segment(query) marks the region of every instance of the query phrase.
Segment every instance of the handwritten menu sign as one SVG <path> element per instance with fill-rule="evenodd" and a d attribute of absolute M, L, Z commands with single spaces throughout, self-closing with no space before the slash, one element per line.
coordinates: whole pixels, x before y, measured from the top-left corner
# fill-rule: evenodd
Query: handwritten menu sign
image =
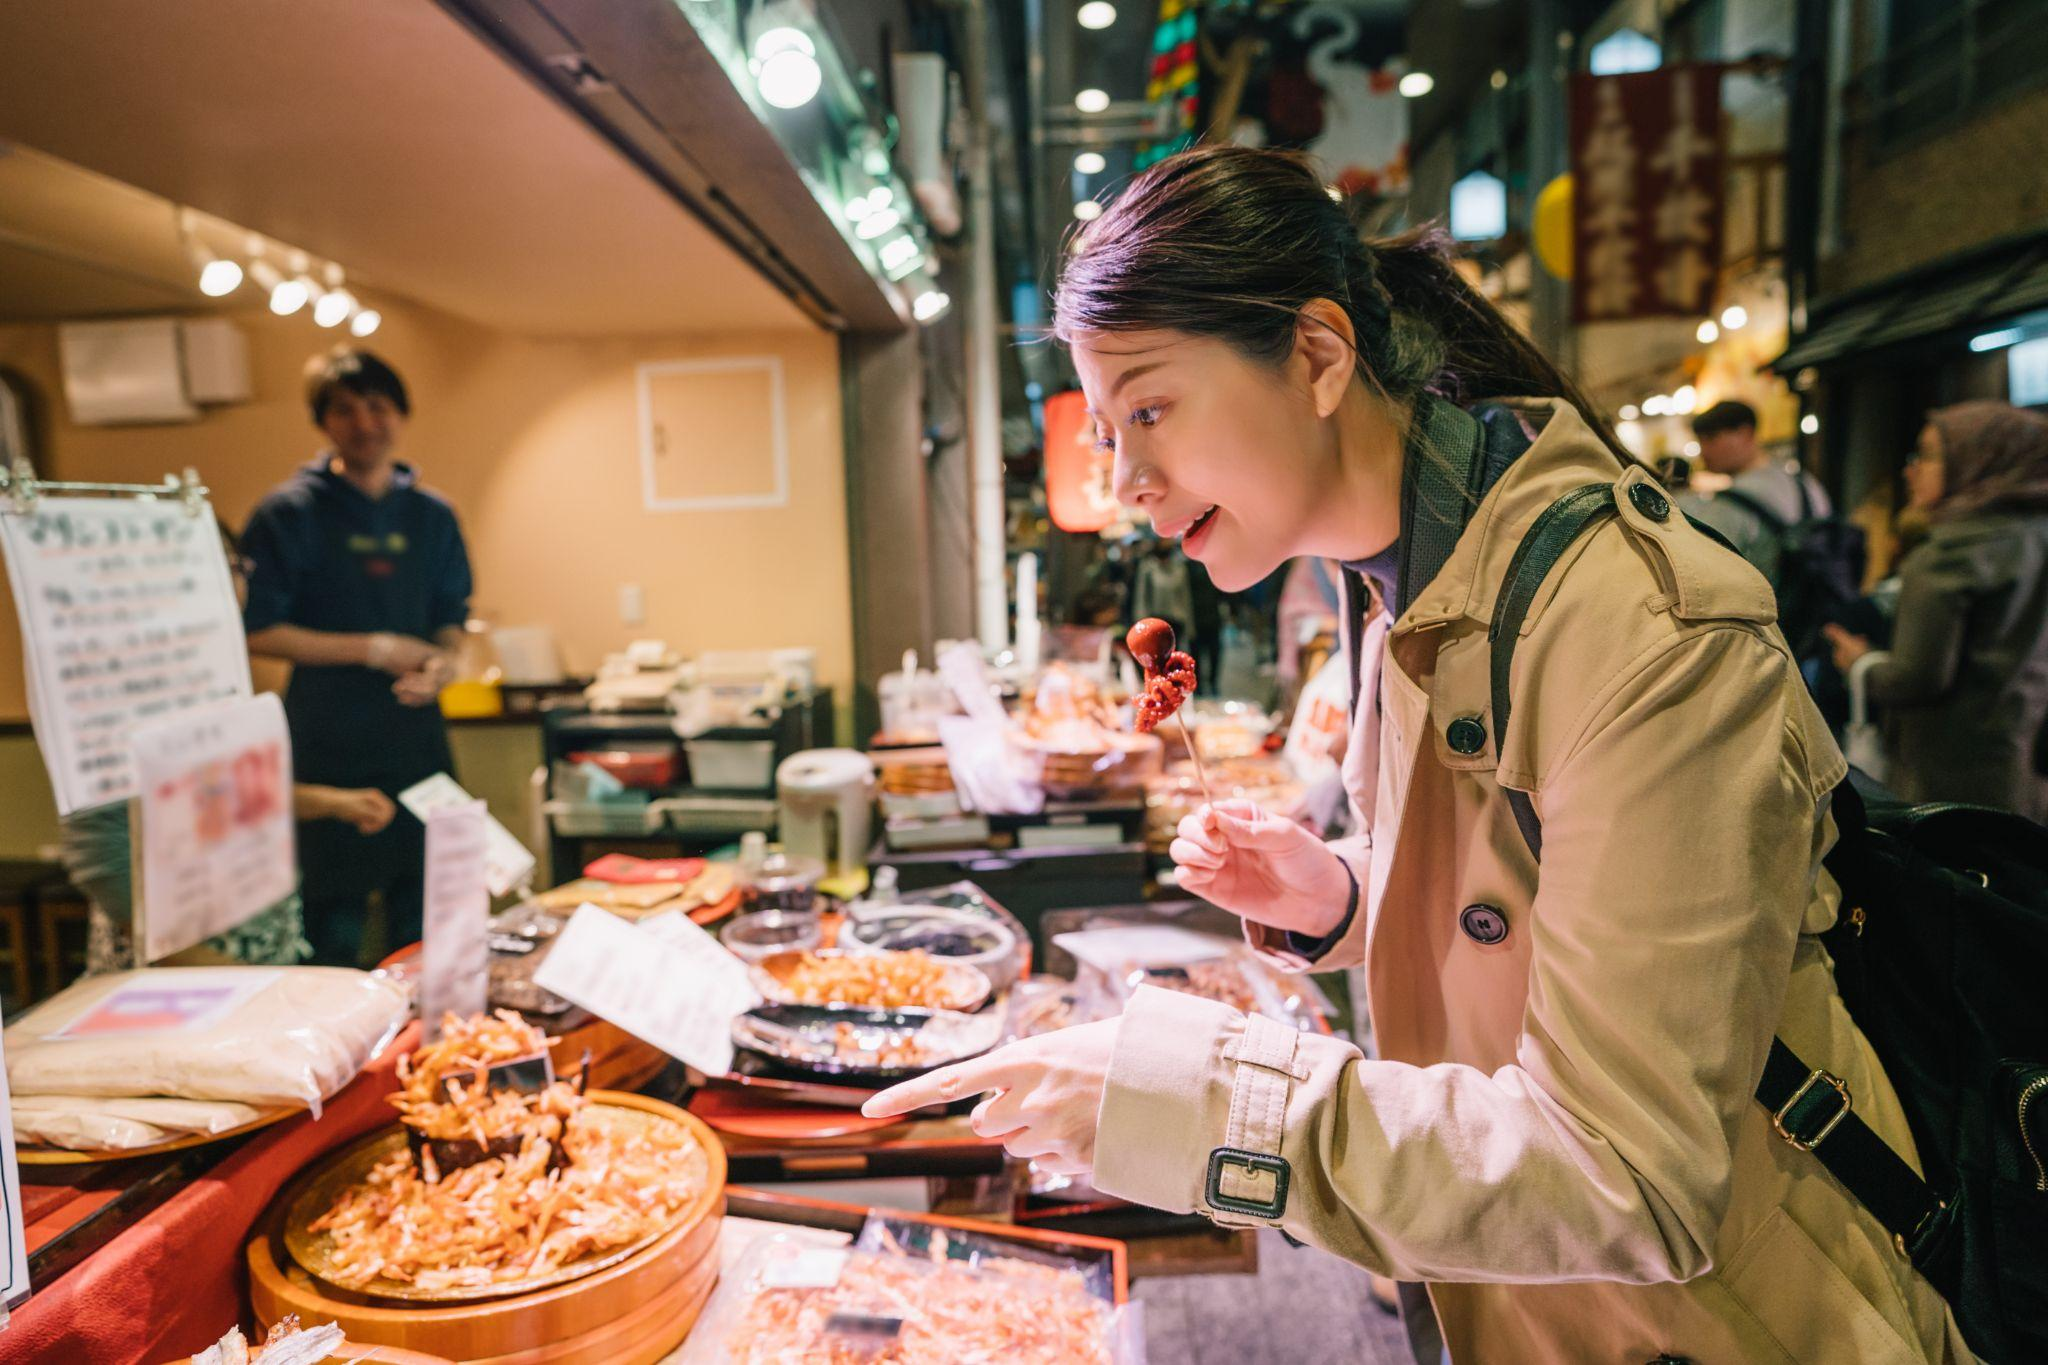
<path fill-rule="evenodd" d="M 239 924 L 291 894 L 296 885 L 290 744 L 282 706 L 274 695 L 266 695 L 223 702 L 138 726 L 132 735 L 134 765 L 140 787 L 139 928 L 145 962 L 174 953 Z"/>
<path fill-rule="evenodd" d="M 203 502 L 194 512 L 181 502 L 50 497 L 24 512 L 0 512 L 0 539 L 21 623 L 32 722 L 62 814 L 132 797 L 138 791 L 130 738 L 139 724 L 252 692 L 246 647 L 229 572 L 212 515 Z"/>
<path fill-rule="evenodd" d="M 685 919 L 695 937 L 669 924 L 652 934 L 587 903 L 578 909 L 555 940 L 534 978 L 537 985 L 581 1006 L 707 1074 L 723 1075 L 731 1069 L 733 1050 L 730 1033 L 733 1018 L 761 1001 L 747 979 L 745 965 Z"/>
<path fill-rule="evenodd" d="M 483 1012 L 487 1006 L 489 893 L 485 882 L 489 819 L 482 799 L 433 809 L 425 817 L 424 929 L 420 1010 L 429 1041 L 439 1036 L 441 1018 L 449 1011 L 464 1016 Z"/>

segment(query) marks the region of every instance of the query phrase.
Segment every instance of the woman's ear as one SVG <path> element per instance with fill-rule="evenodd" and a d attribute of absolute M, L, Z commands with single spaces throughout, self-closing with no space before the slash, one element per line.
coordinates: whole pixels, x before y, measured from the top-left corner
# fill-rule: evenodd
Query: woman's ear
<path fill-rule="evenodd" d="M 1356 337 L 1348 312 L 1328 299 L 1316 298 L 1303 305 L 1297 318 L 1296 351 L 1305 363 L 1310 392 L 1320 418 L 1335 414 L 1357 368 Z"/>

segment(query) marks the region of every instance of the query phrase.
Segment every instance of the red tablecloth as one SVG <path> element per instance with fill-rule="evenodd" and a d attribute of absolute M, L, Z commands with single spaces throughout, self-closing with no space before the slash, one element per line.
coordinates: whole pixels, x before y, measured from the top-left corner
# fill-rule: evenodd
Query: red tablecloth
<path fill-rule="evenodd" d="M 242 1254 L 247 1235 L 279 1189 L 317 1156 L 393 1119 L 384 1097 L 396 1089 L 395 1061 L 420 1041 L 417 1022 L 325 1107 L 320 1120 L 302 1116 L 255 1135 L 233 1154 L 52 1284 L 39 1286 L 0 1334 L 0 1365 L 59 1362 L 69 1365 L 153 1365 L 201 1351 L 247 1314 L 246 1274 Z"/>

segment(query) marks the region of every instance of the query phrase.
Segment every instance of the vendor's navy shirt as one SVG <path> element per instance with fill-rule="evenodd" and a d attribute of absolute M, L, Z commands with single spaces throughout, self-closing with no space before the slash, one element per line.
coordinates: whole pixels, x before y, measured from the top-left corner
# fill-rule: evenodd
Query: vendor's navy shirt
<path fill-rule="evenodd" d="M 244 626 L 251 634 L 281 623 L 324 632 L 401 634 L 431 641 L 441 629 L 466 622 L 473 577 L 454 511 L 443 499 L 418 487 L 414 469 L 398 463 L 384 497 L 374 500 L 329 468 L 325 455 L 305 465 L 257 506 L 241 539 L 241 549 L 249 565 Z M 293 741 L 295 776 L 302 781 L 395 790 L 450 766 L 445 728 L 437 705 L 406 707 L 392 694 L 393 675 L 367 666 L 294 666 L 284 703 Z"/>

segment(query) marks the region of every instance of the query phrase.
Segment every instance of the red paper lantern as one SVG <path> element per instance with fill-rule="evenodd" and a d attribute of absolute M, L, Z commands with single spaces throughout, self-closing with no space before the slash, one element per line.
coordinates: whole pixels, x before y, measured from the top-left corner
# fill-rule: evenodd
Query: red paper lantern
<path fill-rule="evenodd" d="M 1118 512 L 1112 481 L 1113 453 L 1098 448 L 1083 393 L 1073 390 L 1051 395 L 1044 401 L 1045 453 L 1044 463 L 1049 513 L 1054 524 L 1068 533 L 1097 533 L 1112 524 Z"/>

